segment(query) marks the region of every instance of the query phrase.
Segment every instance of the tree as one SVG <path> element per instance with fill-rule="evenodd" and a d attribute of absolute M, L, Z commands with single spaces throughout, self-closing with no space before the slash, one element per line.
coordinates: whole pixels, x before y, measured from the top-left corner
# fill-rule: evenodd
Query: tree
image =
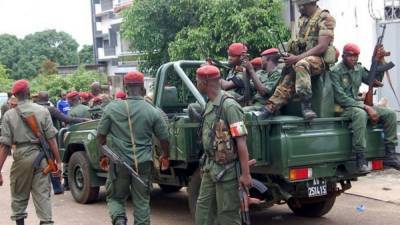
<path fill-rule="evenodd" d="M 57 64 L 48 59 L 46 59 L 42 62 L 42 66 L 39 72 L 41 73 L 39 74 L 48 75 L 57 74 L 58 72 L 57 68 Z"/>
<path fill-rule="evenodd" d="M 12 83 L 13 85 L 13 80 L 9 78 L 8 74 L 8 70 L 5 66 L 0 64 L 0 92 L 9 92 L 11 89 Z"/>
<path fill-rule="evenodd" d="M 12 70 L 15 68 L 15 64 L 20 60 L 21 54 L 21 48 L 22 46 L 20 41 L 16 36 L 7 34 L 3 34 L 1 35 L 0 36 L 0 64 L 3 64 L 7 69 Z"/>
<path fill-rule="evenodd" d="M 221 0 L 217 1 L 201 0 L 137 0 L 131 7 L 124 11 L 124 21 L 122 25 L 123 36 L 132 43 L 133 48 L 144 53 L 145 64 L 140 65 L 146 69 L 157 69 L 161 64 L 171 60 L 184 59 L 203 59 L 209 56 L 217 58 L 225 58 L 228 45 L 233 42 L 243 42 L 247 44 L 251 55 L 258 56 L 261 50 L 277 45 L 277 41 L 268 30 L 272 28 L 280 33 L 283 38 L 287 38 L 289 33 L 284 24 L 281 13 L 282 1 L 276 0 Z"/>
<path fill-rule="evenodd" d="M 196 25 L 197 21 L 197 4 L 198 0 L 182 0 L 178 1 L 174 0 L 136 0 L 132 6 L 125 10 L 123 15 L 124 19 L 121 28 L 123 36 L 131 43 L 131 48 L 143 52 L 143 59 L 145 61 L 141 68 L 148 71 L 151 70 L 156 70 L 160 64 L 169 60 L 169 54 L 168 49 L 169 43 L 173 41 L 177 33 L 186 26 Z"/>
<path fill-rule="evenodd" d="M 80 50 L 78 54 L 79 56 L 79 64 L 94 64 L 93 45 L 83 45 L 82 49 Z"/>
<path fill-rule="evenodd" d="M 41 32 L 37 32 L 26 36 L 22 41 L 22 46 L 21 57 L 16 64 L 12 76 L 15 78 L 29 78 L 36 75 L 42 65 L 43 61 L 47 59 L 60 65 L 78 64 L 78 56 L 77 52 L 78 44 L 72 37 L 72 36 L 64 32 L 58 32 L 55 30 L 46 30 Z"/>

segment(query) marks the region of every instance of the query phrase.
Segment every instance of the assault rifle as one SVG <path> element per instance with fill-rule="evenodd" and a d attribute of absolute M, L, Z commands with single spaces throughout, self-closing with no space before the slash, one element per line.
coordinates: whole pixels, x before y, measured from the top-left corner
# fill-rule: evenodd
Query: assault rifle
<path fill-rule="evenodd" d="M 106 145 L 102 145 L 101 148 L 101 152 L 114 163 L 122 165 L 125 169 L 127 169 L 132 177 L 138 181 L 145 187 L 147 188 L 148 186 L 140 177 L 138 173 L 133 169 L 127 161 L 119 156 L 115 153 Z"/>
<path fill-rule="evenodd" d="M 250 79 L 247 69 L 243 74 L 243 81 L 244 87 L 243 102 L 244 106 L 248 106 L 250 104 L 251 98 L 251 88 Z M 241 59 L 242 63 L 247 60 L 248 61 L 249 61 L 248 54 L 242 54 Z M 244 68 L 243 65 L 242 67 Z"/>
<path fill-rule="evenodd" d="M 251 224 L 249 212 L 249 194 L 247 189 L 241 185 L 240 180 L 241 171 L 239 162 L 236 162 L 235 164 L 236 172 L 239 188 L 238 193 L 239 191 L 240 205 L 240 211 L 242 222 L 242 224 L 249 225 Z"/>
<path fill-rule="evenodd" d="M 38 156 L 35 160 L 33 166 L 34 164 L 35 168 L 39 168 L 41 162 L 44 156 L 46 158 L 48 165 L 44 168 L 42 172 L 46 175 L 51 172 L 57 172 L 59 168 L 58 168 L 50 149 L 49 145 L 47 141 L 40 130 L 34 113 L 32 113 L 26 116 L 22 115 L 21 111 L 17 107 L 17 112 L 21 118 L 31 130 L 35 136 L 39 141 L 41 148 L 40 154 Z"/>
<path fill-rule="evenodd" d="M 374 81 L 379 73 L 387 71 L 391 69 L 395 66 L 393 62 L 390 62 L 386 64 L 382 65 L 378 60 L 377 54 L 379 49 L 382 45 L 383 40 L 386 28 L 386 23 L 383 27 L 381 36 L 378 38 L 371 61 L 371 64 L 368 77 L 368 82 L 369 88 L 364 101 L 364 104 L 371 106 L 373 106 L 373 95 Z M 386 56 L 389 56 L 391 52 L 386 52 L 382 55 Z"/>

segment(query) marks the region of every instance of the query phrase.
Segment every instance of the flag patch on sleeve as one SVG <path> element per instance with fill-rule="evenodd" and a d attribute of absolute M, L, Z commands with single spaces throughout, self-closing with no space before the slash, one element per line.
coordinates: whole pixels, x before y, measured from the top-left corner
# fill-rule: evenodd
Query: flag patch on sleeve
<path fill-rule="evenodd" d="M 237 122 L 230 125 L 230 130 L 232 137 L 237 137 L 247 135 L 247 130 L 243 121 L 239 121 L 241 122 Z"/>

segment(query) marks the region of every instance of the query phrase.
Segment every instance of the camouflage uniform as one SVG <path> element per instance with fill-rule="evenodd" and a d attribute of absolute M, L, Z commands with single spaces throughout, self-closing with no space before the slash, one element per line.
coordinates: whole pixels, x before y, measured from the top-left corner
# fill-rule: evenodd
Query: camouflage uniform
<path fill-rule="evenodd" d="M 261 96 L 258 92 L 254 95 L 253 100 L 253 104 L 250 106 L 244 107 L 243 109 L 245 112 L 257 110 L 264 105 L 267 99 L 273 94 L 278 83 L 281 77 L 281 70 L 280 70 L 276 68 L 272 71 L 268 73 L 264 70 L 260 70 L 255 73 L 262 84 L 267 90 L 267 92 L 266 96 Z"/>
<path fill-rule="evenodd" d="M 368 119 L 368 115 L 364 108 L 364 103 L 361 101 L 357 101 L 357 99 L 359 88 L 363 82 L 368 83 L 368 71 L 359 63 L 355 66 L 354 70 L 349 70 L 342 61 L 332 68 L 331 76 L 335 93 L 335 102 L 341 106 L 345 111 L 341 115 L 351 119 L 353 132 L 352 141 L 353 150 L 356 152 L 363 152 L 366 148 L 366 128 Z M 395 112 L 389 109 L 375 106 L 374 108 L 379 116 L 379 122 L 383 123 L 384 137 L 385 147 L 393 149 L 397 146 L 397 133 L 396 116 Z M 383 76 L 382 72 L 377 79 L 382 80 Z"/>
<path fill-rule="evenodd" d="M 288 52 L 295 55 L 299 55 L 317 46 L 319 36 L 328 36 L 333 37 L 328 49 L 323 56 L 308 56 L 297 62 L 293 67 L 295 74 L 291 73 L 286 74 L 276 89 L 272 97 L 267 102 L 267 108 L 272 112 L 279 110 L 283 105 L 287 104 L 288 100 L 293 97 L 294 93 L 303 99 L 310 98 L 312 94 L 311 87 L 311 76 L 319 75 L 325 72 L 327 66 L 324 61 L 329 58 L 334 60 L 335 54 L 335 50 L 332 44 L 334 35 L 335 19 L 331 16 L 327 10 L 318 9 L 313 16 L 309 17 L 304 16 L 300 17 L 298 25 L 299 29 L 296 39 L 289 41 L 289 45 Z"/>
<path fill-rule="evenodd" d="M 204 173 L 202 179 L 196 208 L 195 225 L 212 225 L 216 222 L 215 217 L 218 224 L 241 225 L 241 220 L 239 211 L 240 207 L 240 202 L 238 192 L 238 182 L 236 176 L 236 172 L 234 167 L 228 168 L 221 180 L 216 181 L 216 175 L 226 168 L 227 165 L 235 163 L 237 156 L 235 155 L 228 156 L 224 155 L 228 160 L 222 163 L 217 150 L 214 146 L 210 137 L 217 112 L 223 98 L 225 99 L 222 105 L 223 108 L 221 118 L 224 122 L 225 126 L 228 125 L 231 129 L 238 124 L 242 125 L 240 131 L 230 135 L 234 137 L 248 135 L 243 122 L 244 117 L 243 112 L 239 104 L 230 97 L 225 97 L 229 95 L 222 90 L 217 97 L 212 101 L 208 101 L 203 118 L 202 137 L 203 147 L 207 156 L 206 162 L 203 168 Z"/>
<path fill-rule="evenodd" d="M 163 117 L 157 108 L 145 101 L 143 97 L 137 96 L 131 96 L 124 100 L 117 100 L 110 102 L 104 110 L 98 126 L 98 134 L 107 135 L 107 143 L 117 154 L 133 163 L 134 162 L 132 149 L 131 134 L 128 122 L 125 101 L 129 106 L 130 115 L 133 126 L 133 131 L 135 135 L 136 156 L 138 163 L 138 171 L 140 176 L 144 182 L 148 183 L 148 188 L 143 187 L 137 180 L 132 178 L 126 169 L 116 164 L 115 171 L 116 178 L 114 178 L 110 169 L 106 184 L 107 204 L 110 215 L 114 223 L 117 217 L 126 217 L 125 208 L 125 201 L 131 193 L 133 204 L 135 225 L 150 225 L 150 194 L 151 178 L 153 165 L 152 160 L 153 160 L 152 145 L 153 141 L 152 136 L 153 134 L 161 140 L 168 140 L 169 135 L 167 125 Z M 111 163 L 110 167 L 114 166 Z"/>
<path fill-rule="evenodd" d="M 2 126 L 2 135 L 0 138 L 0 143 L 9 146 L 16 145 L 16 149 L 13 153 L 13 161 L 10 174 L 11 190 L 11 194 L 12 220 L 19 220 L 27 217 L 26 209 L 31 193 L 36 212 L 42 224 L 53 224 L 52 218 L 51 203 L 50 196 L 51 192 L 49 180 L 49 176 L 42 173 L 42 169 L 48 165 L 45 159 L 41 160 L 40 168 L 34 168 L 33 164 L 40 152 L 40 147 L 37 143 L 37 139 L 30 129 L 24 123 L 15 109 L 10 109 L 5 113 Z M 18 102 L 18 106 L 22 114 L 27 114 L 34 113 L 38 123 L 39 129 L 42 130 L 46 139 L 54 138 L 57 132 L 53 125 L 49 111 L 45 108 L 27 100 Z"/>

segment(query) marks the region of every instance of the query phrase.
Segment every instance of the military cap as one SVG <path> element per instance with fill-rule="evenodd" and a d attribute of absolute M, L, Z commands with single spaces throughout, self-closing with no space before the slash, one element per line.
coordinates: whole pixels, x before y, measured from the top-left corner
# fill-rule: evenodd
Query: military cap
<path fill-rule="evenodd" d="M 130 71 L 132 72 L 128 72 L 124 77 L 124 83 L 137 84 L 144 84 L 144 77 L 143 73 L 142 73 L 138 71 Z"/>
<path fill-rule="evenodd" d="M 27 80 L 23 79 L 15 81 L 12 87 L 12 90 L 11 91 L 13 95 L 14 95 L 22 91 L 26 91 L 29 87 L 29 82 Z"/>
<path fill-rule="evenodd" d="M 74 98 L 78 96 L 79 96 L 79 92 L 75 91 L 72 91 L 68 93 L 66 97 L 69 99 Z"/>
<path fill-rule="evenodd" d="M 90 94 L 87 92 L 80 92 L 79 94 L 81 98 L 82 98 L 86 100 L 90 98 Z"/>
<path fill-rule="evenodd" d="M 253 59 L 249 62 L 254 66 L 252 67 L 260 67 L 261 65 L 262 60 L 261 57 L 258 57 Z"/>
<path fill-rule="evenodd" d="M 118 98 L 121 99 L 125 99 L 126 97 L 126 96 L 125 92 L 121 91 L 117 91 L 115 95 L 117 99 Z"/>
<path fill-rule="evenodd" d="M 276 48 L 271 48 L 269 49 L 268 49 L 262 52 L 261 55 L 262 56 L 273 54 L 279 53 L 279 50 Z"/>
<path fill-rule="evenodd" d="M 349 43 L 345 45 L 343 49 L 343 53 L 348 53 L 354 55 L 359 55 L 360 53 L 360 49 L 356 44 L 352 43 Z"/>
<path fill-rule="evenodd" d="M 233 56 L 239 56 L 243 54 L 243 53 L 247 53 L 247 49 L 248 50 L 246 46 L 242 43 L 234 43 L 230 45 L 228 49 L 228 55 Z"/>
<path fill-rule="evenodd" d="M 102 102 L 102 98 L 99 96 L 97 96 L 93 98 L 93 103 L 97 103 Z"/>
<path fill-rule="evenodd" d="M 197 69 L 196 74 L 197 74 L 197 78 L 204 80 L 220 78 L 220 73 L 219 69 L 215 66 L 211 65 L 204 65 Z"/>
<path fill-rule="evenodd" d="M 319 0 L 296 0 L 296 2 L 298 5 L 302 5 L 314 2 L 317 2 Z"/>

